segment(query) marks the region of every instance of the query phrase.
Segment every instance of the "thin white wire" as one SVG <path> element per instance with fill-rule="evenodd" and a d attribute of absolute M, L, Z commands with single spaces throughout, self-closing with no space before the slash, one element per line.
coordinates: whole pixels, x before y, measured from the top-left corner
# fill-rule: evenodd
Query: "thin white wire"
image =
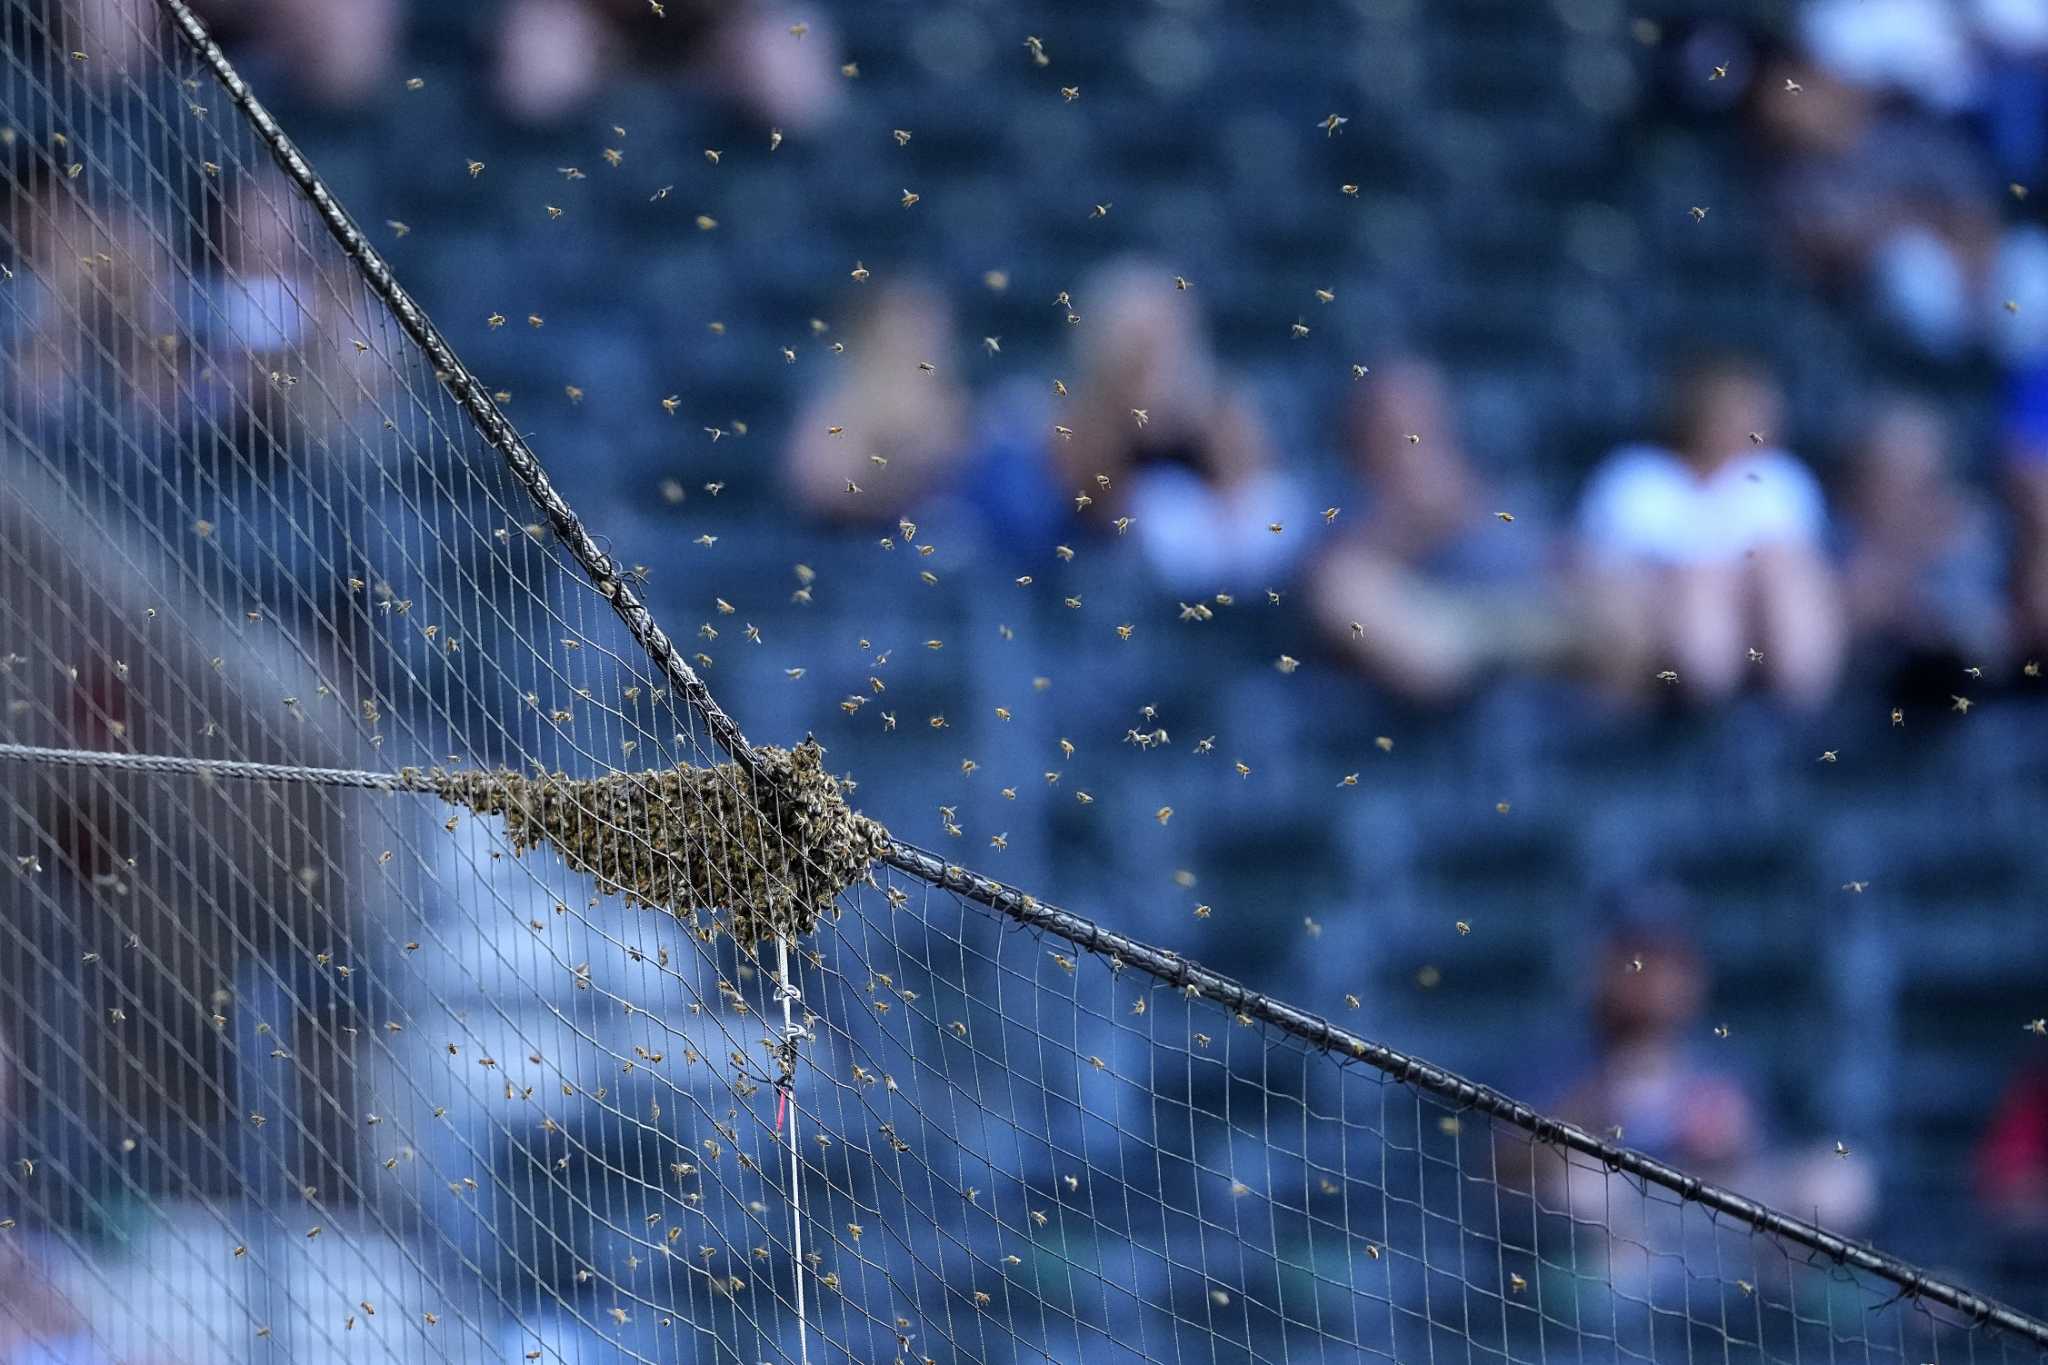
<path fill-rule="evenodd" d="M 787 1144 L 791 1162 L 790 1195 L 792 1218 L 791 1244 L 794 1274 L 794 1303 L 799 1333 L 799 1365 L 808 1365 L 807 1324 L 804 1293 L 802 1232 L 801 1167 L 797 1130 L 797 1109 L 793 1068 L 784 1083 L 788 1129 Z M 790 977 L 788 938 L 783 935 L 777 935 L 779 995 L 782 1003 L 785 1045 L 793 1051 L 801 1035 L 793 1019 L 793 1005 L 799 994 Z"/>

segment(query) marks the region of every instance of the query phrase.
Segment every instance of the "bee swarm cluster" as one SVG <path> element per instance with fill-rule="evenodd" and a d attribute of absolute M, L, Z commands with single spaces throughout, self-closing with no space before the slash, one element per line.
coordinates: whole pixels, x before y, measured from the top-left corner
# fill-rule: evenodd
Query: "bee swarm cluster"
<path fill-rule="evenodd" d="M 884 827 L 846 806 L 838 780 L 824 770 L 822 747 L 809 741 L 795 748 L 756 747 L 759 783 L 737 764 L 617 773 L 591 779 L 497 771 L 407 773 L 408 777 L 452 804 L 502 818 L 516 854 L 546 844 L 575 871 L 595 877 L 602 889 L 633 904 L 668 910 L 707 941 L 722 932 L 744 947 L 773 936 L 807 935 L 834 906 L 839 893 L 866 876 L 888 840 Z"/>

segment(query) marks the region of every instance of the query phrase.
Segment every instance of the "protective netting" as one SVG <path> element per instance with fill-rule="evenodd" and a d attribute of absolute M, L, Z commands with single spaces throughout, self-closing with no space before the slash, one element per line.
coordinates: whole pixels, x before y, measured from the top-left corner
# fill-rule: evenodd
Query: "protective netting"
<path fill-rule="evenodd" d="M 1153 952 L 1136 950 L 892 842 L 788 771 L 816 760 L 748 749 L 631 601 L 631 581 L 540 487 L 473 383 L 401 313 L 222 78 L 219 55 L 120 4 L 1 1 L 0 744 L 65 751 L 63 764 L 0 755 L 7 861 L 0 878 L 0 1360 L 1203 1360 L 2041 1361 L 2048 1329 L 1661 1169 Z M 116 61 L 90 41 L 101 23 L 141 25 Z M 175 761 L 110 767 L 94 754 Z"/>

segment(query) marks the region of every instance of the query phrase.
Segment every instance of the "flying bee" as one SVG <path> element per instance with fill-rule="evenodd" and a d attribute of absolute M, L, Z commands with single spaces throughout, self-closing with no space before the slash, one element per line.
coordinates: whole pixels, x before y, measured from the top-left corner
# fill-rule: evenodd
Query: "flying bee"
<path fill-rule="evenodd" d="M 900 202 L 905 209 L 909 209 L 919 201 L 921 196 L 907 189 L 903 190 Z"/>

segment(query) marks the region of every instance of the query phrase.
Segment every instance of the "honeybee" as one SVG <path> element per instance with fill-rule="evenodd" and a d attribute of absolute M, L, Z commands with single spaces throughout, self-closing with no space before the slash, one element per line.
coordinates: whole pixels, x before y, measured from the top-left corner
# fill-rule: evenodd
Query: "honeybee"
<path fill-rule="evenodd" d="M 919 202 L 920 196 L 907 188 L 903 190 L 900 202 L 905 209 L 910 208 Z"/>

